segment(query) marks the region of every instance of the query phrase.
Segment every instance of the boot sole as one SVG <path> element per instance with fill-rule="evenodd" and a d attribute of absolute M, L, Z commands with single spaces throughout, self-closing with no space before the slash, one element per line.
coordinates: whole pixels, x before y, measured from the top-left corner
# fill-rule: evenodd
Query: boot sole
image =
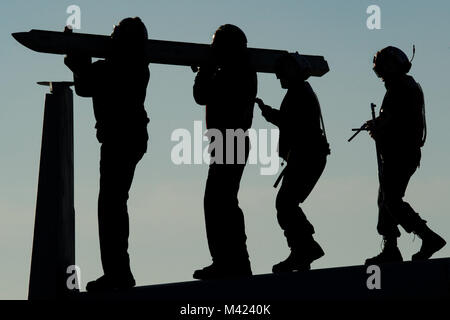
<path fill-rule="evenodd" d="M 216 280 L 234 278 L 242 278 L 249 277 L 253 276 L 252 272 L 248 273 L 220 273 L 204 275 L 198 274 L 194 272 L 193 277 L 194 279 L 199 280 Z"/>
<path fill-rule="evenodd" d="M 414 261 L 422 261 L 430 259 L 435 253 L 439 251 L 447 244 L 445 240 L 442 237 L 441 240 L 440 244 L 436 246 L 430 250 L 425 254 L 420 251 L 412 256 L 411 260 Z"/>
<path fill-rule="evenodd" d="M 311 266 L 309 265 L 304 265 L 304 266 L 287 269 L 279 270 L 272 268 L 272 273 L 275 274 L 281 274 L 293 272 L 305 271 L 309 271 L 311 268 Z"/>
<path fill-rule="evenodd" d="M 365 266 L 374 265 L 390 264 L 393 263 L 401 263 L 405 261 L 402 259 L 399 260 L 384 261 L 378 262 L 371 262 L 367 260 L 366 260 L 364 264 Z"/>
<path fill-rule="evenodd" d="M 296 265 L 291 268 L 281 269 L 283 270 L 278 270 L 274 265 L 272 269 L 272 273 L 276 274 L 300 271 L 309 271 L 311 268 L 311 264 L 325 255 L 323 251 L 321 253 L 309 258 L 305 261 Z"/>

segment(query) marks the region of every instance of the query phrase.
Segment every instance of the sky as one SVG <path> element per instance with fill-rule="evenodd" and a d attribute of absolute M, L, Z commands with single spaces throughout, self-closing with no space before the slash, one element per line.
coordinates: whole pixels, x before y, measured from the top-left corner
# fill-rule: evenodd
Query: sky
<path fill-rule="evenodd" d="M 358 127 L 370 117 L 370 102 L 380 105 L 385 91 L 383 84 L 371 70 L 373 54 L 389 45 L 397 46 L 411 56 L 413 43 L 417 49 L 410 74 L 421 84 L 425 94 L 428 130 L 428 140 L 423 150 L 422 164 L 410 182 L 406 198 L 432 228 L 449 241 L 450 237 L 450 206 L 447 200 L 450 193 L 450 157 L 448 125 L 450 116 L 448 78 L 450 70 L 450 42 L 448 38 L 450 3 L 444 0 L 426 1 L 320 1 L 304 0 L 268 1 L 264 0 L 194 1 L 42 1 L 1 1 L 0 103 L 0 299 L 26 299 L 30 267 L 42 127 L 44 99 L 48 89 L 37 85 L 37 81 L 72 80 L 72 75 L 63 63 L 63 57 L 33 52 L 17 43 L 9 34 L 32 29 L 63 30 L 67 17 L 66 8 L 73 3 L 81 8 L 81 29 L 74 32 L 110 34 L 115 23 L 128 16 L 139 16 L 149 28 L 149 38 L 202 43 L 209 43 L 216 28 L 225 23 L 237 24 L 246 33 L 249 47 L 280 49 L 325 56 L 331 71 L 320 78 L 311 78 L 310 83 L 319 97 L 332 151 L 325 171 L 315 189 L 302 207 L 316 230 L 316 238 L 327 254 L 313 264 L 312 269 L 362 264 L 366 258 L 379 253 L 381 240 L 376 231 L 377 211 L 376 199 L 378 186 L 374 143 L 364 132 L 348 144 L 351 128 Z M 149 127 L 149 151 L 138 166 L 129 199 L 131 264 L 138 286 L 192 280 L 192 271 L 210 264 L 203 219 L 203 195 L 208 165 L 175 165 L 169 156 L 175 144 L 170 138 L 173 131 L 182 127 L 193 132 L 194 122 L 204 120 L 204 109 L 196 104 L 192 96 L 193 73 L 190 68 L 152 64 L 150 84 L 147 90 L 146 109 L 151 119 Z M 81 268 L 81 287 L 102 274 L 97 229 L 97 212 L 99 145 L 95 137 L 95 123 L 91 100 L 74 96 L 76 263 Z M 275 205 L 276 190 L 272 186 L 276 176 L 260 175 L 260 165 L 248 165 L 243 176 L 239 197 L 246 221 L 247 243 L 254 274 L 269 273 L 273 264 L 285 258 L 289 251 L 276 220 Z M 273 74 L 258 74 L 258 96 L 268 104 L 278 108 L 285 92 Z M 413 235 L 403 232 L 400 244 L 404 258 L 409 259 L 420 247 L 420 239 L 413 240 Z M 381 8 L 381 30 L 369 30 L 366 25 L 368 6 L 374 4 Z M 272 129 L 255 107 L 253 127 Z M 450 249 L 448 245 L 434 257 L 449 257 Z"/>

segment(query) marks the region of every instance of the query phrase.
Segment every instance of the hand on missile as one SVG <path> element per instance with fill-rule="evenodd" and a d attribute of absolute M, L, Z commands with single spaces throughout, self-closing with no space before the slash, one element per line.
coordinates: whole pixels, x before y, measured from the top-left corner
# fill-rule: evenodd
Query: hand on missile
<path fill-rule="evenodd" d="M 215 73 L 218 67 L 217 66 L 217 61 L 215 56 L 212 51 L 210 51 L 205 60 L 201 65 L 195 65 L 191 66 L 192 71 L 195 73 L 196 72 L 200 72 L 201 70 L 201 73 L 207 75 L 211 75 Z"/>
<path fill-rule="evenodd" d="M 82 70 L 85 66 L 90 65 L 92 61 L 91 57 L 74 53 L 70 53 L 65 55 L 64 60 L 65 65 L 74 73 L 78 73 L 83 71 Z M 72 27 L 68 26 L 67 25 L 64 29 L 64 33 L 73 33 Z"/>
<path fill-rule="evenodd" d="M 67 67 L 74 73 L 77 74 L 81 72 L 87 66 L 91 64 L 91 57 L 82 55 L 72 54 L 66 54 L 64 58 L 64 62 Z"/>
<path fill-rule="evenodd" d="M 217 70 L 217 66 L 212 64 L 208 62 L 205 63 L 199 66 L 191 66 L 192 72 L 197 73 L 196 78 L 199 81 L 203 81 L 210 82 L 214 75 Z"/>
<path fill-rule="evenodd" d="M 195 73 L 197 73 L 199 71 L 199 67 L 194 65 L 190 66 L 192 71 Z"/>

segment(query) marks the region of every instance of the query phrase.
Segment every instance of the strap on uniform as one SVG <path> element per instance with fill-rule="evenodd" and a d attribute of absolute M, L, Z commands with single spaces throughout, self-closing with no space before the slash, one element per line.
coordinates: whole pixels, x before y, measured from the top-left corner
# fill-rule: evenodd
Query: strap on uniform
<path fill-rule="evenodd" d="M 423 147 L 426 141 L 427 135 L 426 115 L 425 112 L 425 103 L 424 98 L 423 91 L 419 83 L 417 83 L 418 86 L 421 93 L 422 101 L 421 100 L 422 108 L 422 113 L 423 131 L 422 136 L 421 143 L 420 147 Z"/>
<path fill-rule="evenodd" d="M 325 139 L 327 144 L 329 144 L 328 141 L 326 133 L 326 131 L 322 114 L 320 102 L 319 101 L 316 94 L 315 93 L 313 89 L 312 91 L 317 101 L 318 105 L 320 121 L 322 129 L 324 136 Z"/>
<path fill-rule="evenodd" d="M 287 168 L 287 165 L 282 171 L 275 182 L 276 183 L 272 186 L 275 188 L 277 188 L 283 177 Z"/>

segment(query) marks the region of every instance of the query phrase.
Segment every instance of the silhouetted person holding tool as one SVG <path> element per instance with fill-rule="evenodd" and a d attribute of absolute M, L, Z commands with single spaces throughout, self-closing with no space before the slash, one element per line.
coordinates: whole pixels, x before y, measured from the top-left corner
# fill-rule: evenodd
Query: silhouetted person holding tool
<path fill-rule="evenodd" d="M 421 250 L 412 256 L 412 260 L 423 260 L 428 259 L 446 244 L 445 240 L 428 228 L 425 221 L 403 199 L 409 180 L 420 164 L 421 156 L 421 147 L 425 144 L 426 132 L 424 97 L 420 86 L 411 76 L 407 75 L 411 67 L 411 63 L 403 51 L 395 47 L 389 46 L 376 53 L 373 61 L 374 65 L 373 70 L 384 82 L 387 90 L 381 108 L 379 116 L 375 118 L 374 105 L 372 105 L 373 120 L 367 122 L 364 126 L 375 140 L 377 149 L 380 185 L 378 201 L 379 210 L 378 233 L 383 236 L 384 248 L 380 254 L 365 261 L 368 265 L 392 262 L 402 262 L 403 258 L 397 245 L 397 238 L 401 235 L 397 225 L 402 226 L 408 233 L 412 232 L 418 235 L 422 240 Z"/>
<path fill-rule="evenodd" d="M 215 139 L 210 140 L 211 159 L 216 158 L 210 165 L 204 195 L 204 209 L 207 239 L 213 263 L 209 266 L 194 272 L 193 277 L 197 279 L 207 279 L 246 276 L 252 275 L 250 263 L 246 245 L 246 238 L 243 213 L 239 206 L 238 199 L 238 193 L 241 179 L 250 148 L 248 136 L 246 134 L 243 140 L 238 138 L 227 138 L 226 131 L 230 129 L 245 132 L 252 126 L 254 100 L 257 92 L 257 79 L 256 72 L 251 66 L 247 49 L 247 40 L 243 31 L 234 25 L 227 24 L 219 27 L 214 35 L 211 47 L 211 60 L 199 68 L 193 89 L 193 94 L 196 102 L 201 105 L 206 105 L 206 126 L 209 131 L 214 129 L 220 132 L 223 138 L 223 149 L 212 148 Z M 231 150 L 225 147 L 230 144 L 234 146 Z"/>
<path fill-rule="evenodd" d="M 321 175 L 326 165 L 326 158 L 330 151 L 325 132 L 319 102 L 312 88 L 306 80 L 309 76 L 309 71 L 308 63 L 297 54 L 286 54 L 277 61 L 276 68 L 276 75 L 282 86 L 287 92 L 278 111 L 268 106 L 258 97 L 256 101 L 260 108 L 265 119 L 280 128 L 279 146 L 279 156 L 288 163 L 277 180 L 275 188 L 282 178 L 282 183 L 276 199 L 277 218 L 280 226 L 284 231 L 291 252 L 287 259 L 273 266 L 273 273 L 287 272 L 310 269 L 310 264 L 324 255 L 322 248 L 313 238 L 314 228 L 305 215 L 299 204 L 304 202 L 313 189 Z"/>
<path fill-rule="evenodd" d="M 75 89 L 77 94 L 83 97 L 92 97 L 96 120 L 97 138 L 101 144 L 100 167 L 100 189 L 98 201 L 98 216 L 101 257 L 104 273 L 102 277 L 88 283 L 86 289 L 91 292 L 109 290 L 126 289 L 135 286 L 135 281 L 131 271 L 128 252 L 129 220 L 127 209 L 127 202 L 136 166 L 146 151 L 148 138 L 147 125 L 149 121 L 144 105 L 150 74 L 144 50 L 145 42 L 148 38 L 146 27 L 138 17 L 124 19 L 115 27 L 111 36 L 113 43 L 113 50 L 108 58 L 91 63 L 91 57 L 68 54 L 65 59 L 65 64 L 74 72 Z"/>

